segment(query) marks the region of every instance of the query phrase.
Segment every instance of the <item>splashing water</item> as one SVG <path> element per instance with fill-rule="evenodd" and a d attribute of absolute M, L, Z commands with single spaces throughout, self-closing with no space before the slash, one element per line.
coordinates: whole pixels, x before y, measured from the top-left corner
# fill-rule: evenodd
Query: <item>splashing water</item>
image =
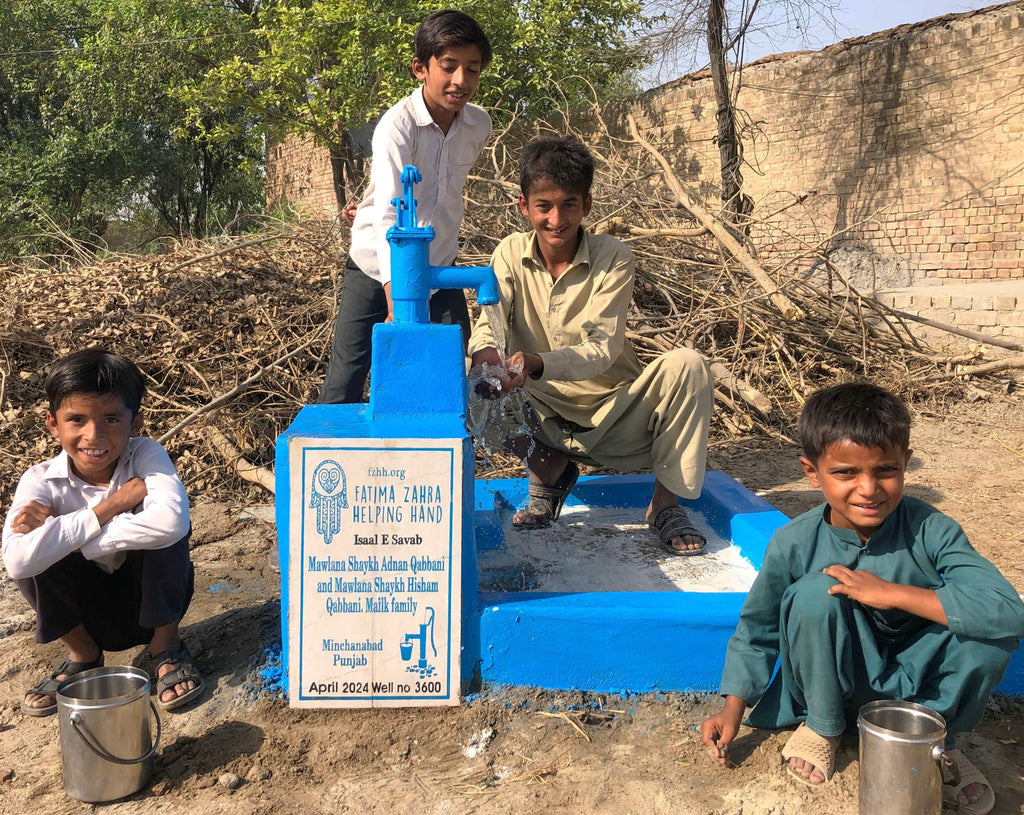
<path fill-rule="evenodd" d="M 490 466 L 489 454 L 496 452 L 508 452 L 504 442 L 512 437 L 526 436 L 531 438 L 527 458 L 535 447 L 532 438 L 536 431 L 536 419 L 524 391 L 520 389 L 509 392 L 501 392 L 497 398 L 490 399 L 480 396 L 476 391 L 477 384 L 484 382 L 500 391 L 504 377 L 504 366 L 492 366 L 484 363 L 471 370 L 468 378 L 469 394 L 469 428 L 474 440 L 474 447 L 482 452 L 484 464 Z"/>
<path fill-rule="evenodd" d="M 468 376 L 469 396 L 469 428 L 474 440 L 474 447 L 482 452 L 484 465 L 490 466 L 489 453 L 506 451 L 505 439 L 526 435 L 532 439 L 526 457 L 532 452 L 536 421 L 525 394 L 521 389 L 509 392 L 502 391 L 507 363 L 506 329 L 500 304 L 481 305 L 490 326 L 501 362 L 498 367 L 484 363 L 472 369 Z M 497 398 L 489 399 L 480 396 L 476 391 L 476 386 L 483 381 L 501 394 Z"/>

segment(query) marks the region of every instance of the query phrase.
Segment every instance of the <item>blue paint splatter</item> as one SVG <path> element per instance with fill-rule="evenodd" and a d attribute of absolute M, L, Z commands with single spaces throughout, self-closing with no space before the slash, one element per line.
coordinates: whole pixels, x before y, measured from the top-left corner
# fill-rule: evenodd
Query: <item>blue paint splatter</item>
<path fill-rule="evenodd" d="M 251 680 L 244 683 L 242 687 L 247 697 L 247 702 L 254 701 L 259 698 L 283 699 L 287 697 L 285 686 L 286 678 L 282 665 L 282 647 L 280 643 L 274 643 L 264 650 L 258 660 L 254 660 L 255 664 L 250 674 Z"/>

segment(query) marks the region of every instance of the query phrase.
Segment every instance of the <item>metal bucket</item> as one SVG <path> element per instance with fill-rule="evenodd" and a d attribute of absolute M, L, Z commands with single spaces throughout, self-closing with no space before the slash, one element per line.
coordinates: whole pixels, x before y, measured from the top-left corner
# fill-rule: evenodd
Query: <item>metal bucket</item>
<path fill-rule="evenodd" d="M 946 735 L 946 722 L 941 715 L 920 704 L 903 701 L 881 700 L 866 704 L 859 710 L 859 812 L 863 815 L 940 815 L 942 806 L 942 776 L 940 763 L 944 758 L 943 746 Z"/>
<path fill-rule="evenodd" d="M 159 716 L 149 697 L 150 678 L 146 672 L 127 666 L 112 666 L 92 669 L 70 676 L 59 685 L 57 695 L 63 781 L 67 795 L 80 801 L 94 803 L 116 800 L 135 793 L 149 781 L 152 773 L 152 759 L 159 743 L 161 731 Z M 149 717 L 151 707 L 156 721 L 156 740 L 151 742 Z"/>

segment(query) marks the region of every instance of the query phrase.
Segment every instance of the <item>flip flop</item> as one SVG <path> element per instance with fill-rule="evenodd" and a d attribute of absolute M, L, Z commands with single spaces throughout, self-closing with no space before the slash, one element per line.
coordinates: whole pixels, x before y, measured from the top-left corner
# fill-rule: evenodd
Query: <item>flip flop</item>
<path fill-rule="evenodd" d="M 550 486 L 531 483 L 528 490 L 529 500 L 526 507 L 517 512 L 513 518 L 512 523 L 515 528 L 527 530 L 548 527 L 552 521 L 557 519 L 566 500 L 576 483 L 579 476 L 578 466 L 574 462 L 569 461 L 556 483 Z"/>
<path fill-rule="evenodd" d="M 59 680 L 55 677 L 62 675 L 69 677 L 104 665 L 104 657 L 101 651 L 98 658 L 91 662 L 84 663 L 65 659 L 53 672 L 49 677 L 43 679 L 27 692 L 26 697 L 29 693 L 53 697 L 53 704 L 37 707 L 29 706 L 24 698 L 21 703 L 21 711 L 26 715 L 34 717 L 42 717 L 53 715 L 57 710 L 56 692 L 63 680 Z"/>
<path fill-rule="evenodd" d="M 959 779 L 952 783 L 943 783 L 942 790 L 944 803 L 960 812 L 965 812 L 974 815 L 985 815 L 993 809 L 995 801 L 995 796 L 991 784 L 981 771 L 974 766 L 959 748 L 946 751 L 946 756 L 954 765 L 954 777 Z M 957 796 L 967 785 L 979 783 L 984 785 L 984 791 L 977 801 L 970 803 L 962 803 L 957 800 Z"/>
<path fill-rule="evenodd" d="M 697 528 L 693 526 L 683 508 L 679 506 L 673 506 L 660 510 L 648 527 L 657 534 L 661 546 L 671 554 L 685 556 L 702 555 L 705 551 L 707 542 L 705 536 Z M 683 550 L 677 549 L 671 545 L 673 539 L 688 537 L 698 537 L 701 541 L 700 548 Z"/>
<path fill-rule="evenodd" d="M 802 722 L 784 746 L 781 754 L 788 773 L 798 781 L 810 787 L 815 788 L 830 780 L 834 774 L 836 753 L 840 742 L 840 737 L 823 737 L 812 730 Z M 788 764 L 790 758 L 798 758 L 813 765 L 823 776 L 823 782 L 814 782 L 804 776 Z"/>

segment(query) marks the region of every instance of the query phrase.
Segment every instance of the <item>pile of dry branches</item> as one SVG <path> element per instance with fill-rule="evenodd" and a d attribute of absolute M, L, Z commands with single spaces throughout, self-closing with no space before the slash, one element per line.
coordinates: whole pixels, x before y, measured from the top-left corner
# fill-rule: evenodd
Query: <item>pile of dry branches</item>
<path fill-rule="evenodd" d="M 268 492 L 239 480 L 239 470 L 259 482 L 273 468 L 274 442 L 302 406 L 314 400 L 321 384 L 332 334 L 336 291 L 345 252 L 337 229 L 323 224 L 277 225 L 262 235 L 183 245 L 165 255 L 117 256 L 92 265 L 56 268 L 0 267 L 0 354 L 0 410 L 4 427 L 0 440 L 0 505 L 6 506 L 23 469 L 59 451 L 44 429 L 43 377 L 54 359 L 85 346 L 102 346 L 135 360 L 147 378 L 148 394 L 144 403 L 145 431 L 168 447 L 191 494 L 225 498 L 244 490 L 267 500 Z"/>
<path fill-rule="evenodd" d="M 193 497 L 268 500 L 275 440 L 303 405 L 314 400 L 323 380 L 347 240 L 335 223 L 277 224 L 262 234 L 179 246 L 164 255 L 114 256 L 84 264 L 0 266 L 0 453 L 0 506 L 7 506 L 21 471 L 58 451 L 43 425 L 42 381 L 51 362 L 67 352 L 96 344 L 133 358 L 147 376 L 150 393 L 144 406 L 147 432 L 168 447 Z M 643 360 L 680 345 L 694 346 L 713 362 L 718 406 L 713 427 L 713 444 L 736 438 L 785 438 L 804 396 L 820 386 L 852 377 L 870 377 L 913 399 L 926 395 L 957 398 L 968 388 L 999 388 L 999 380 L 978 378 L 972 386 L 953 373 L 965 360 L 937 355 L 914 340 L 901 318 L 850 287 L 819 252 L 825 276 L 808 277 L 806 262 L 775 258 L 771 269 L 762 267 L 750 250 L 774 228 L 770 218 L 730 231 L 676 178 L 669 163 L 636 132 L 631 140 L 615 141 L 601 128 L 588 139 L 599 160 L 591 226 L 628 240 L 638 259 L 638 280 L 629 332 Z M 517 211 L 517 141 L 506 131 L 492 143 L 485 173 L 469 184 L 463 263 L 484 263 L 500 237 L 525 227 Z"/>

